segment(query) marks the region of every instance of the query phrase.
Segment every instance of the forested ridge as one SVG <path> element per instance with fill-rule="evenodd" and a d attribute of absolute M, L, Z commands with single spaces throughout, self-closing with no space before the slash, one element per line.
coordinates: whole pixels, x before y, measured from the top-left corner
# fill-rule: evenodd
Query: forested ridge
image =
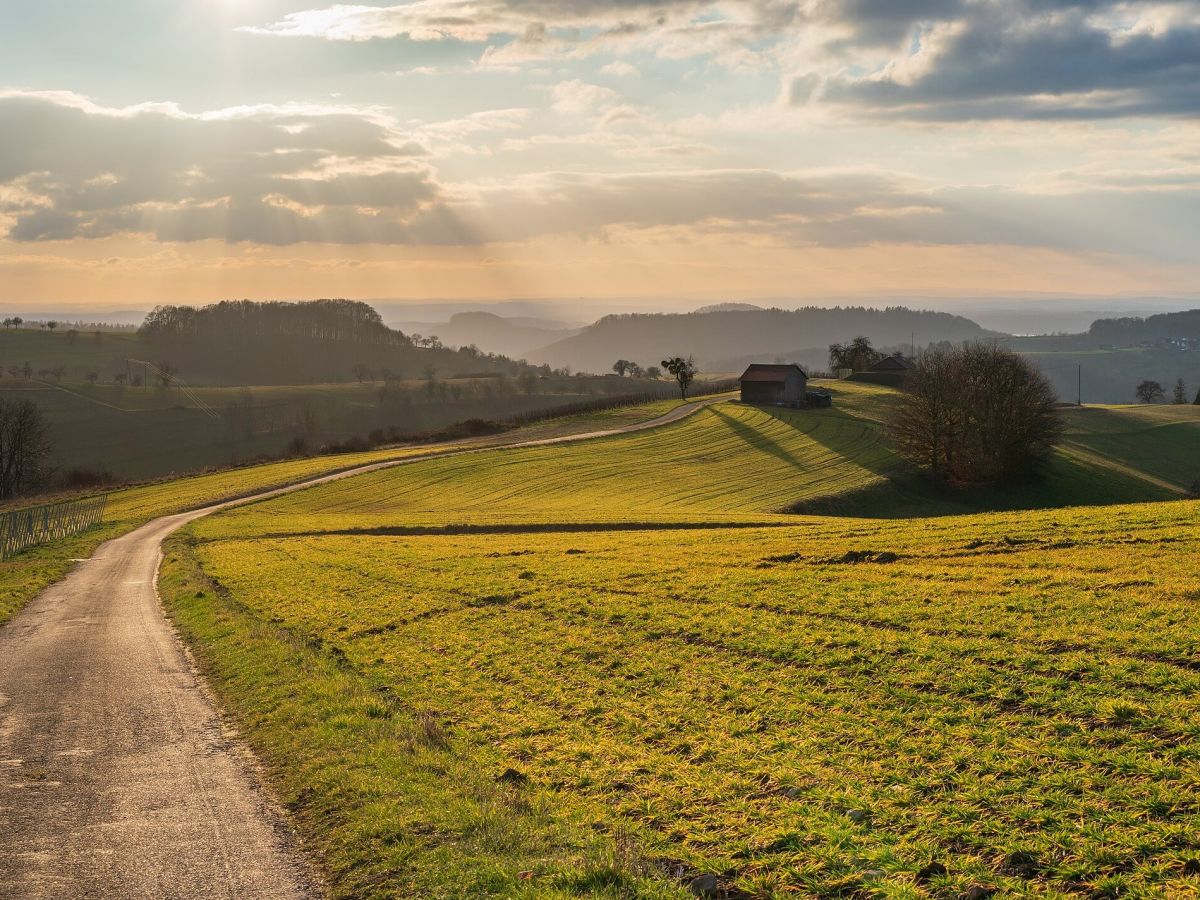
<path fill-rule="evenodd" d="M 418 342 L 402 332 L 388 327 L 374 308 L 360 301 L 328 299 L 303 302 L 225 301 L 208 306 L 158 306 L 149 315 L 138 333 L 161 358 L 179 367 L 183 373 L 218 372 L 229 381 L 262 384 L 349 381 L 357 366 L 399 378 L 428 377 L 431 369 L 441 376 L 479 372 L 518 374 L 527 366 L 497 354 L 484 353 L 472 347 L 456 350 L 442 346 L 436 339 Z"/>

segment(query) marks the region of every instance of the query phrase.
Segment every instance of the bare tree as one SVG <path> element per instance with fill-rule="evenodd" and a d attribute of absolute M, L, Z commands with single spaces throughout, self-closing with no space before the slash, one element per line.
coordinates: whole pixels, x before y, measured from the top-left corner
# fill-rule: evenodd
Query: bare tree
<path fill-rule="evenodd" d="M 681 392 L 681 398 L 686 400 L 688 388 L 694 380 L 698 370 L 692 357 L 684 358 L 677 356 L 662 361 L 661 366 L 673 376 Z"/>
<path fill-rule="evenodd" d="M 829 362 L 832 369 L 849 369 L 856 372 L 867 370 L 884 356 L 872 346 L 870 339 L 864 336 L 857 336 L 848 344 L 832 344 L 829 348 Z"/>
<path fill-rule="evenodd" d="M 1033 474 L 1046 460 L 1063 432 L 1054 393 L 1045 377 L 1022 357 L 1004 348 L 982 345 L 971 345 L 955 350 L 932 350 L 912 370 L 908 391 L 898 396 L 898 406 L 890 425 L 890 434 L 902 455 L 955 485 L 998 483 Z"/>
<path fill-rule="evenodd" d="M 40 407 L 28 400 L 0 400 L 0 497 L 9 498 L 38 485 L 42 481 L 51 447 L 48 439 L 44 417 Z"/>
<path fill-rule="evenodd" d="M 1139 384 L 1135 390 L 1135 395 L 1140 402 L 1147 404 L 1157 403 L 1162 402 L 1165 398 L 1165 392 L 1161 384 L 1155 381 L 1149 380 L 1145 380 Z"/>

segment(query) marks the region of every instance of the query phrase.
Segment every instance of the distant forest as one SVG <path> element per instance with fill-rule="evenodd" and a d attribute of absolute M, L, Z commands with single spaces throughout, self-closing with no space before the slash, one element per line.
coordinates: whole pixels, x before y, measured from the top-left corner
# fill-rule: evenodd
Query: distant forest
<path fill-rule="evenodd" d="M 531 358 L 555 366 L 567 364 L 591 371 L 604 371 L 619 357 L 643 364 L 656 364 L 664 352 L 693 354 L 701 368 L 710 371 L 733 371 L 752 361 L 771 361 L 776 358 L 820 368 L 826 364 L 829 345 L 865 335 L 878 347 L 907 347 L 914 339 L 919 347 L 943 341 L 975 340 L 998 336 L 965 317 L 942 312 L 923 311 L 900 307 L 880 309 L 858 307 L 810 308 L 795 309 L 727 310 L 681 314 L 640 314 L 607 316 L 577 334 L 530 354 Z"/>
<path fill-rule="evenodd" d="M 442 377 L 481 373 L 516 375 L 529 368 L 525 364 L 471 347 L 455 350 L 442 346 L 435 338 L 418 341 L 386 325 L 376 310 L 362 301 L 319 300 L 306 302 L 226 301 L 205 307 L 161 306 L 150 312 L 138 335 L 160 357 L 151 362 L 168 362 L 184 373 L 219 374 L 226 383 L 283 384 L 351 381 L 364 368 L 388 378 L 405 379 L 427 377 L 432 370 Z"/>
<path fill-rule="evenodd" d="M 1144 318 L 1132 317 L 1102 319 L 1095 321 L 1089 329 L 1089 336 L 1100 342 L 1112 344 L 1124 344 L 1172 339 L 1200 339 L 1200 309 L 1178 312 L 1158 314 Z"/>

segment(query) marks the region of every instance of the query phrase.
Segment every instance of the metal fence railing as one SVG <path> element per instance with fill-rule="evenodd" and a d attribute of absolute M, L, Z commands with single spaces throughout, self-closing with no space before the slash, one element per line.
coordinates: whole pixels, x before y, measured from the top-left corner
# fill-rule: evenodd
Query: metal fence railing
<path fill-rule="evenodd" d="M 39 506 L 0 513 L 0 561 L 6 560 L 29 547 L 77 534 L 102 521 L 107 496 L 102 496 L 44 504 Z"/>

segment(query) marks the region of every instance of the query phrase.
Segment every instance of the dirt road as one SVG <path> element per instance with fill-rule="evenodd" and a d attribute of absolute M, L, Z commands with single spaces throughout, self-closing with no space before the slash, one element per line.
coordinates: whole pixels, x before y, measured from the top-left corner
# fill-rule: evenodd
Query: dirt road
<path fill-rule="evenodd" d="M 320 896 L 320 887 L 284 819 L 259 785 L 252 757 L 229 731 L 164 616 L 154 587 L 164 538 L 187 522 L 229 506 L 420 459 L 410 458 L 354 469 L 236 501 L 157 519 L 104 545 L 0 629 L 0 898 L 300 898 Z M 659 419 L 607 431 L 509 444 L 513 447 L 563 443 L 647 429 L 674 422 L 711 403 L 715 398 L 682 405 Z"/>

